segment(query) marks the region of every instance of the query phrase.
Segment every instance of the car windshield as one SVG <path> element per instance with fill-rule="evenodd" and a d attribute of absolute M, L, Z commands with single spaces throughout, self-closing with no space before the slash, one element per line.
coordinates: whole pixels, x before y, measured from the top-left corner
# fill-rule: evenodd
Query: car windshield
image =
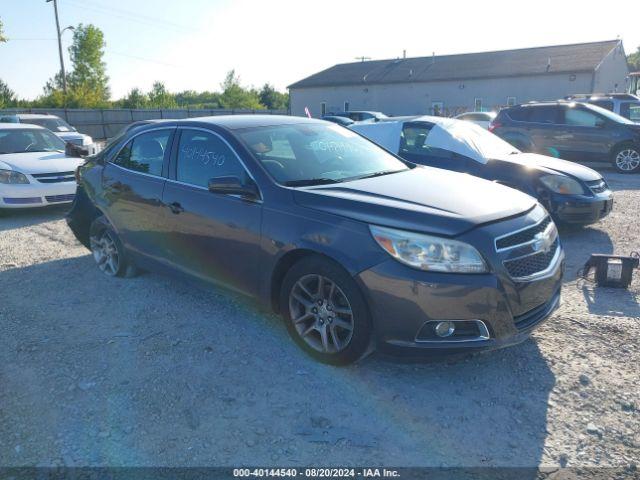
<path fill-rule="evenodd" d="M 65 151 L 65 143 L 59 138 L 48 130 L 40 129 L 0 129 L 0 154 L 5 154 L 31 152 L 40 152 Z"/>
<path fill-rule="evenodd" d="M 278 183 L 291 186 L 300 186 L 327 183 L 336 183 L 403 171 L 408 169 L 407 165 L 389 153 L 357 134 L 341 126 L 317 123 L 319 124 L 299 124 L 252 128 L 239 132 L 239 136 L 255 157 Z"/>
<path fill-rule="evenodd" d="M 459 121 L 453 121 L 449 124 L 437 125 L 441 129 L 433 128 L 429 134 L 426 141 L 427 145 L 452 151 L 463 155 L 470 156 L 475 159 L 481 161 L 485 161 L 488 159 L 494 159 L 520 152 L 513 146 L 487 130 L 471 122 Z M 443 129 L 449 138 L 449 140 L 443 135 L 438 135 Z M 477 155 L 469 155 L 468 150 L 469 150 Z M 454 145 L 448 144 L 453 139 Z"/>
<path fill-rule="evenodd" d="M 22 119 L 22 123 L 26 123 L 38 125 L 48 129 L 54 132 L 67 132 L 74 131 L 74 128 L 72 127 L 62 119 L 53 117 L 55 118 L 30 118 Z"/>
<path fill-rule="evenodd" d="M 624 117 L 599 106 L 591 104 L 585 104 L 585 107 L 617 123 L 628 124 L 635 124 L 632 121 Z"/>

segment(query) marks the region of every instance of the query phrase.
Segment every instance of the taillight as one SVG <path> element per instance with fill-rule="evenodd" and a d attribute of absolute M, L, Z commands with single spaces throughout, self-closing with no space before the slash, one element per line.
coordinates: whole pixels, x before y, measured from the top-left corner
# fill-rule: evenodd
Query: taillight
<path fill-rule="evenodd" d="M 492 121 L 488 128 L 489 132 L 493 132 L 496 128 L 498 128 L 502 127 L 502 124 L 498 122 Z"/>

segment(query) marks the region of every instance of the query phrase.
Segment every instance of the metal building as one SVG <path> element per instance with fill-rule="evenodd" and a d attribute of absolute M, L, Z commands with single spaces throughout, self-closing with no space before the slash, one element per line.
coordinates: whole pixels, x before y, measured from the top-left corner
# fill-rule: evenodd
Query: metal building
<path fill-rule="evenodd" d="M 289 86 L 291 114 L 304 115 L 306 106 L 314 117 L 345 110 L 366 110 L 381 111 L 390 115 L 435 114 L 452 115 L 470 110 L 492 110 L 506 105 L 538 100 L 553 100 L 575 93 L 626 92 L 629 71 L 621 39 L 598 42 L 465 54 L 369 61 L 339 64 L 305 78 Z"/>

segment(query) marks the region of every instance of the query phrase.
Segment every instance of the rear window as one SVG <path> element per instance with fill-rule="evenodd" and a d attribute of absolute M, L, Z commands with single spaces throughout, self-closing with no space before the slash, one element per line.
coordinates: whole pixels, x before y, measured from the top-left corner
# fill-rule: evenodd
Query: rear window
<path fill-rule="evenodd" d="M 614 109 L 614 105 L 612 101 L 604 100 L 592 100 L 588 102 L 592 104 L 611 111 L 615 110 Z"/>
<path fill-rule="evenodd" d="M 524 108 L 516 108 L 508 111 L 508 115 L 512 120 L 517 121 L 527 121 L 528 114 L 528 110 Z"/>
<path fill-rule="evenodd" d="M 539 106 L 535 107 L 527 107 L 530 111 L 528 117 L 528 121 L 532 123 L 536 123 L 551 124 L 557 123 L 558 119 L 558 108 L 555 106 Z"/>

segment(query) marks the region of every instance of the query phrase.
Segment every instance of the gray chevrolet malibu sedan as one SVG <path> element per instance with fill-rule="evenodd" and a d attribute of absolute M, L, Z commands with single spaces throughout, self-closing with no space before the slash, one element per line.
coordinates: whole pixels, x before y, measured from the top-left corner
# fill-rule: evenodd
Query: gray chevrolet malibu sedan
<path fill-rule="evenodd" d="M 176 273 L 232 288 L 250 296 L 282 315 L 292 339 L 319 361 L 335 364 L 349 364 L 376 348 L 393 353 L 418 354 L 496 348 L 520 342 L 559 305 L 564 257 L 555 225 L 535 199 L 521 192 L 472 176 L 408 163 L 348 129 L 320 120 L 280 116 L 232 116 L 157 122 L 128 129 L 77 171 L 79 188 L 67 222 L 78 238 L 90 249 L 99 269 L 109 276 L 129 276 L 138 268 Z"/>

